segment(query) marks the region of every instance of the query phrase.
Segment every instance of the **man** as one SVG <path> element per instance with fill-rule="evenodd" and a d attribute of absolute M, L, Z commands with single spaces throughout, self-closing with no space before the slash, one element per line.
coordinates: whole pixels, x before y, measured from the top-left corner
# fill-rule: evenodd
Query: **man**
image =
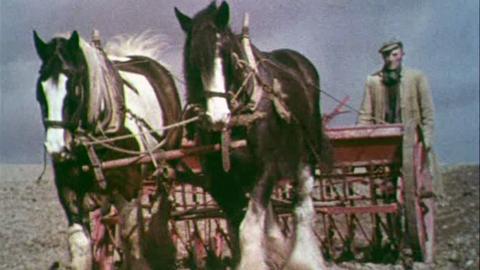
<path fill-rule="evenodd" d="M 404 54 L 402 42 L 394 40 L 384 43 L 379 50 L 384 60 L 384 65 L 382 69 L 367 77 L 364 96 L 360 109 L 360 113 L 358 121 L 360 125 L 388 123 L 406 123 L 413 121 L 420 126 L 423 132 L 425 148 L 430 149 L 433 141 L 434 115 L 434 108 L 431 93 L 427 79 L 420 71 L 409 69 L 403 66 L 402 62 Z"/>
<path fill-rule="evenodd" d="M 409 69 L 402 65 L 403 56 L 405 55 L 402 42 L 397 40 L 393 40 L 383 44 L 379 50 L 384 60 L 384 65 L 382 69 L 368 76 L 365 85 L 365 90 L 363 100 L 361 104 L 358 124 L 363 125 L 393 123 L 412 123 L 417 124 L 421 128 L 423 135 L 423 142 L 426 149 L 429 153 L 429 168 L 436 183 L 434 187 L 436 193 L 441 196 L 443 193 L 443 188 L 440 172 L 436 158 L 431 149 L 433 141 L 434 117 L 434 108 L 430 88 L 427 80 L 424 74 L 417 70 Z"/>

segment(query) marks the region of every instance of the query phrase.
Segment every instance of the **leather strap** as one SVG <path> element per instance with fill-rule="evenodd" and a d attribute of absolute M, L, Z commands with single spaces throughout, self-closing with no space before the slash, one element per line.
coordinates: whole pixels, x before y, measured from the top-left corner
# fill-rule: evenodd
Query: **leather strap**
<path fill-rule="evenodd" d="M 106 188 L 106 182 L 105 177 L 103 173 L 103 171 L 101 167 L 101 162 L 96 153 L 95 152 L 93 145 L 90 145 L 86 146 L 89 159 L 92 164 L 93 169 L 95 176 L 95 177 L 100 188 L 100 189 L 105 190 Z"/>
<path fill-rule="evenodd" d="M 226 93 L 214 92 L 215 91 L 205 90 L 204 92 L 206 97 L 208 98 L 215 97 L 219 97 L 224 98 L 228 100 L 230 98 L 230 94 Z"/>

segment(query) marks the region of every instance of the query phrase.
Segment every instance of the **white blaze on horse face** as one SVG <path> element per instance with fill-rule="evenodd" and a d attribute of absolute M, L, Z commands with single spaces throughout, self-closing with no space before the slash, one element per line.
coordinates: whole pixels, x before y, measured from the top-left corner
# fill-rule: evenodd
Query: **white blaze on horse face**
<path fill-rule="evenodd" d="M 202 78 L 205 89 L 214 92 L 222 94 L 226 94 L 225 83 L 225 78 L 223 72 L 223 63 L 222 59 L 219 54 L 218 45 L 215 54 L 213 75 L 209 78 Z M 227 99 L 223 97 L 214 96 L 207 99 L 207 114 L 210 118 L 213 123 L 227 123 L 230 113 L 230 111 L 227 103 Z M 217 40 L 219 37 L 217 35 Z"/>
<path fill-rule="evenodd" d="M 52 79 L 42 82 L 42 85 L 47 104 L 48 110 L 47 120 L 52 121 L 63 121 L 63 103 L 65 98 L 67 94 L 66 86 L 67 78 L 64 74 L 60 74 L 58 80 L 56 81 Z M 55 127 L 48 127 L 47 130 L 46 139 L 44 144 L 49 154 L 57 154 L 63 151 L 65 147 L 65 131 L 63 128 Z"/>

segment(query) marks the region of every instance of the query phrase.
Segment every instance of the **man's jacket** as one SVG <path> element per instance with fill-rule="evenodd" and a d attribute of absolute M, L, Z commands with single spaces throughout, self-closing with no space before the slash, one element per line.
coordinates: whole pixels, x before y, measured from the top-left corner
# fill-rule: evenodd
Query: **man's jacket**
<path fill-rule="evenodd" d="M 401 73 L 401 77 L 399 89 L 401 117 L 403 123 L 407 123 L 412 120 L 419 124 L 423 132 L 425 145 L 426 147 L 431 148 L 433 141 L 434 117 L 434 108 L 430 88 L 427 79 L 420 71 L 409 69 L 403 67 Z M 377 124 L 384 123 L 385 119 L 387 91 L 388 90 L 382 82 L 382 72 L 377 72 L 367 77 L 365 85 L 365 93 L 361 104 L 358 124 L 362 125 Z"/>

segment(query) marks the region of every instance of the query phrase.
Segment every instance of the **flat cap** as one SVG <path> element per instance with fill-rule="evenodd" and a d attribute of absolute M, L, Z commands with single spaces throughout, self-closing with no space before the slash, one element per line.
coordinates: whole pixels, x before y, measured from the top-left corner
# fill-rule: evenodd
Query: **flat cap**
<path fill-rule="evenodd" d="M 393 50 L 399 47 L 399 48 L 403 48 L 403 44 L 401 41 L 394 39 L 392 40 L 390 40 L 382 44 L 382 45 L 379 50 L 379 53 L 383 53 L 382 54 Z"/>

